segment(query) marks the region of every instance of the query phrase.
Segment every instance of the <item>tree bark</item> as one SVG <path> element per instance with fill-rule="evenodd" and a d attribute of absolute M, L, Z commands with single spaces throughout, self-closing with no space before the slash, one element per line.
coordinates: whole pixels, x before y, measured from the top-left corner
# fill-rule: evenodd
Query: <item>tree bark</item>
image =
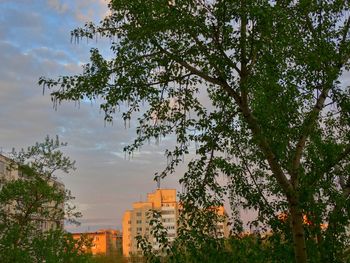
<path fill-rule="evenodd" d="M 307 255 L 305 239 L 305 233 L 303 225 L 303 216 L 301 211 L 298 205 L 298 199 L 297 197 L 293 197 L 289 200 L 289 207 L 291 219 L 291 226 L 293 238 L 293 242 L 295 258 L 296 263 L 307 263 Z"/>

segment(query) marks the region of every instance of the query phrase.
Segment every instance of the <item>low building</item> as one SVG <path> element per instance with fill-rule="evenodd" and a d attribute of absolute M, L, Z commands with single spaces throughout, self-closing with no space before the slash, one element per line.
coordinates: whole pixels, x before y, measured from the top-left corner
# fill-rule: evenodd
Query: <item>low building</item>
<path fill-rule="evenodd" d="M 80 239 L 84 235 L 87 239 L 91 240 L 91 247 L 86 248 L 86 252 L 95 255 L 107 255 L 105 256 L 122 255 L 122 236 L 121 232 L 117 230 L 107 229 L 103 229 L 94 232 L 72 233 L 73 239 Z"/>

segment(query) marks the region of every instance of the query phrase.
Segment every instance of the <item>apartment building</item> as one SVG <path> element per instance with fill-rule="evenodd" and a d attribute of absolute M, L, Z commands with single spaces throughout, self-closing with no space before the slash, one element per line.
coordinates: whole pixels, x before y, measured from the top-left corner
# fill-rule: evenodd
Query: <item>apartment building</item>
<path fill-rule="evenodd" d="M 218 236 L 221 237 L 228 237 L 230 233 L 229 234 L 228 221 L 228 216 L 226 211 L 224 207 L 222 206 L 214 208 L 216 213 L 218 213 L 216 214 L 224 218 L 224 220 L 220 222 L 217 222 Z"/>
<path fill-rule="evenodd" d="M 158 249 L 158 245 L 156 241 L 150 234 L 150 224 L 148 214 L 151 209 L 160 212 L 162 223 L 167 232 L 167 238 L 170 242 L 174 240 L 177 234 L 179 214 L 179 210 L 181 210 L 181 206 L 176 199 L 176 189 L 157 189 L 156 191 L 147 194 L 147 199 L 143 202 L 134 202 L 132 209 L 125 212 L 123 218 L 122 226 L 123 236 L 123 255 L 127 257 L 131 255 L 139 255 L 143 253 L 137 248 L 137 243 L 136 236 L 140 235 L 148 238 L 154 249 Z M 227 215 L 224 207 L 217 207 L 213 209 L 217 214 L 226 218 L 223 222 L 217 222 L 217 237 L 228 237 L 229 233 L 227 225 Z"/>
<path fill-rule="evenodd" d="M 55 203 L 45 203 L 44 207 L 50 211 L 51 208 L 52 214 L 56 214 L 53 219 L 49 219 L 41 217 L 40 214 L 33 215 L 30 219 L 35 222 L 39 230 L 43 231 L 47 231 L 51 229 L 63 228 L 64 222 L 64 217 L 63 213 L 64 207 L 64 203 L 59 204 Z M 0 153 L 0 190 L 6 182 L 12 180 L 17 180 L 23 178 L 24 175 L 20 172 L 16 163 L 11 159 Z M 62 191 L 65 191 L 65 188 L 64 184 L 54 179 L 49 179 L 49 185 L 54 186 Z M 11 213 L 15 214 L 16 212 L 13 205 L 7 205 L 5 208 L 9 214 Z M 58 214 L 63 216 L 57 216 Z"/>
<path fill-rule="evenodd" d="M 176 200 L 176 189 L 158 189 L 152 193 L 148 193 L 146 201 L 133 203 L 133 208 L 124 213 L 122 225 L 123 231 L 123 252 L 124 256 L 136 255 L 141 254 L 141 251 L 137 249 L 137 245 L 136 236 L 139 235 L 148 237 L 156 250 L 158 246 L 156 242 L 150 235 L 149 210 L 155 210 L 161 213 L 161 215 L 163 226 L 167 229 L 168 239 L 170 242 L 176 237 L 178 213 L 178 203 Z"/>
<path fill-rule="evenodd" d="M 87 239 L 91 240 L 92 244 L 91 248 L 86 248 L 86 252 L 90 253 L 94 255 L 101 255 L 112 256 L 121 255 L 122 251 L 122 236 L 121 232 L 117 230 L 107 229 L 102 229 L 94 232 L 74 233 L 72 235 L 74 239 L 80 239 L 84 234 Z"/>

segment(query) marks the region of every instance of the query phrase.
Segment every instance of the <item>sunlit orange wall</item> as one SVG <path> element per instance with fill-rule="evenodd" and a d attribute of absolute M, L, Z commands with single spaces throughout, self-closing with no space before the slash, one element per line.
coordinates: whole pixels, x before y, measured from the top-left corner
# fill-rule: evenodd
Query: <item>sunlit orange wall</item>
<path fill-rule="evenodd" d="M 131 219 L 131 211 L 126 211 L 124 214 L 122 223 L 123 239 L 122 241 L 123 255 L 128 256 L 129 256 L 130 248 L 130 243 L 131 241 L 130 236 L 131 234 L 129 230 L 129 222 Z"/>
<path fill-rule="evenodd" d="M 93 233 L 78 233 L 72 234 L 74 239 L 78 239 L 84 234 L 86 234 L 89 239 L 92 239 L 92 246 L 89 252 L 90 252 L 94 255 L 99 254 L 106 254 L 107 252 L 107 232 L 95 232 Z"/>
<path fill-rule="evenodd" d="M 147 200 L 144 202 L 134 202 L 132 206 L 133 210 L 127 210 L 124 214 L 122 223 L 123 239 L 123 256 L 130 256 L 129 252 L 135 252 L 135 241 L 134 239 L 136 235 L 135 229 L 137 227 L 134 221 L 135 213 L 140 211 L 144 215 L 146 210 L 147 211 L 151 209 L 157 209 L 155 210 L 161 209 L 162 205 L 169 204 L 177 209 L 176 195 L 176 189 L 158 189 L 154 192 L 147 194 Z M 144 229 L 146 227 L 145 223 L 141 225 L 137 225 Z M 142 222 L 146 222 L 144 217 L 142 218 Z"/>

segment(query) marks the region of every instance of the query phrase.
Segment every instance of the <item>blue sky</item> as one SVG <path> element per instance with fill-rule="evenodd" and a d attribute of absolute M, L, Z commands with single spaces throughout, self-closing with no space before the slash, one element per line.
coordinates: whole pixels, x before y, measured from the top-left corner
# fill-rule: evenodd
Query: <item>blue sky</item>
<path fill-rule="evenodd" d="M 124 158 L 123 147 L 133 140 L 135 126 L 131 123 L 131 129 L 126 129 L 121 121 L 106 126 L 97 104 L 85 103 L 78 105 L 71 103 L 63 103 L 55 112 L 49 94 L 42 94 L 42 88 L 36 85 L 40 76 L 53 77 L 81 73 L 81 65 L 88 61 L 90 48 L 96 46 L 102 50 L 104 54 L 109 55 L 108 40 L 91 41 L 78 44 L 71 43 L 70 31 L 88 21 L 98 22 L 108 13 L 107 2 L 103 0 L 0 0 L 0 119 L 0 146 L 4 152 L 31 145 L 38 141 L 42 141 L 46 135 L 54 136 L 59 134 L 60 140 L 68 143 L 65 152 L 73 159 L 77 161 L 77 170 L 68 175 L 60 177 L 76 198 L 75 203 L 83 215 L 80 228 L 66 227 L 73 231 L 82 231 L 108 227 L 120 227 L 123 212 L 131 207 L 132 202 L 145 199 L 146 193 L 155 190 L 156 184 L 153 180 L 155 172 L 161 170 L 166 161 L 163 153 L 164 149 L 172 144 L 172 140 L 167 140 L 158 145 L 152 143 L 146 146 L 130 160 Z M 162 187 L 178 188 L 178 176 L 184 171 L 182 166 L 176 176 L 165 179 L 162 183 Z"/>

